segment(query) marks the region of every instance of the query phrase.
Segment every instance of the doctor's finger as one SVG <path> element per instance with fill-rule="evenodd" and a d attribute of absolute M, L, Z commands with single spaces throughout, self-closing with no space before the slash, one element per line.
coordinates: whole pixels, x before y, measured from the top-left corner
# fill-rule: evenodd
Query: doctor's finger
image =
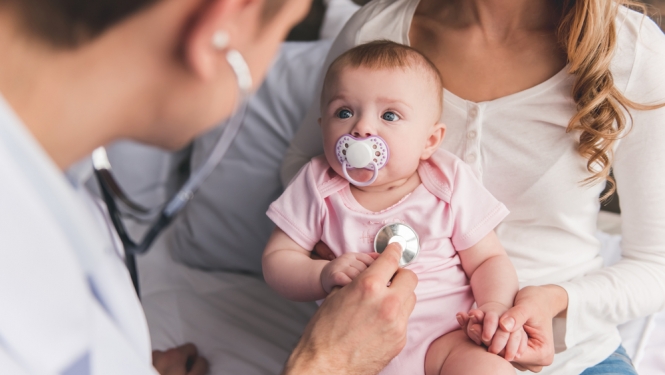
<path fill-rule="evenodd" d="M 363 275 L 367 278 L 379 278 L 382 285 L 387 285 L 388 283 L 399 269 L 399 262 L 401 258 L 402 251 L 401 246 L 397 243 L 392 243 L 387 246 L 381 254 L 369 267 Z"/>

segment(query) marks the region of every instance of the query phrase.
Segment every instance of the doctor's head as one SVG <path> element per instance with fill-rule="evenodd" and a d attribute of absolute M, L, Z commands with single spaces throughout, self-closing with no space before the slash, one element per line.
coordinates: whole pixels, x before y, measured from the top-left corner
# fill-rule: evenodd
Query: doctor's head
<path fill-rule="evenodd" d="M 238 98 L 237 79 L 225 57 L 229 48 L 239 51 L 249 66 L 254 88 L 259 85 L 280 43 L 294 24 L 305 16 L 311 0 L 0 0 L 0 45 L 3 57 L 0 63 L 0 92 L 33 132 L 40 133 L 38 124 L 49 118 L 56 122 L 62 122 L 61 131 L 75 123 L 87 122 L 90 128 L 88 137 L 95 135 L 103 142 L 119 138 L 129 138 L 170 148 L 182 146 L 193 137 L 230 115 Z M 53 101 L 59 101 L 57 108 L 40 109 Z M 58 142 L 57 135 L 47 141 Z"/>

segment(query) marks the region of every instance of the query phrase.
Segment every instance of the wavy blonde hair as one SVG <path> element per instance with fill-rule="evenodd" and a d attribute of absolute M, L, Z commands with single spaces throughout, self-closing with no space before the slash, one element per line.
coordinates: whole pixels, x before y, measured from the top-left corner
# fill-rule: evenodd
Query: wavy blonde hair
<path fill-rule="evenodd" d="M 571 73 L 576 75 L 572 95 L 577 107 L 577 112 L 568 125 L 567 132 L 581 131 L 578 148 L 580 155 L 588 159 L 586 168 L 593 175 L 583 181 L 588 184 L 605 179 L 609 185 L 601 199 L 606 200 L 616 189 L 615 182 L 610 173 L 613 156 L 613 145 L 625 132 L 627 120 L 626 115 L 630 116 L 629 109 L 640 110 L 648 110 L 665 106 L 665 104 L 647 105 L 636 103 L 628 99 L 615 87 L 610 65 L 616 47 L 617 37 L 615 19 L 621 6 L 640 10 L 646 14 L 645 5 L 626 0 L 561 0 L 562 12 L 562 20 L 559 27 L 559 38 L 566 51 Z"/>

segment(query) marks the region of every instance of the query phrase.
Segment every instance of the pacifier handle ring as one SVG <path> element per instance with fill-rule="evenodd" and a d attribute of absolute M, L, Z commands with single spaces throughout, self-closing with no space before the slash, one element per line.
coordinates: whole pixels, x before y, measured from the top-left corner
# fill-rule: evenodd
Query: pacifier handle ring
<path fill-rule="evenodd" d="M 360 182 L 355 180 L 351 177 L 349 175 L 347 171 L 347 163 L 349 163 L 345 161 L 342 165 L 344 177 L 351 183 L 354 185 L 362 187 L 368 186 L 375 182 L 378 176 L 378 167 L 376 163 L 377 162 L 372 161 L 371 163 L 374 167 L 373 171 L 373 175 L 371 179 L 365 182 Z"/>

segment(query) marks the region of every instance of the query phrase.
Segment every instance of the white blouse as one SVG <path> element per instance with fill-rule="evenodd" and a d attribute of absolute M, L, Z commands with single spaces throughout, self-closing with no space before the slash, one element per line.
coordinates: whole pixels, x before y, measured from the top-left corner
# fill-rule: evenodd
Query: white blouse
<path fill-rule="evenodd" d="M 567 124 L 577 110 L 571 92 L 574 78 L 566 67 L 548 80 L 527 90 L 491 101 L 476 103 L 461 98 L 445 90 L 442 121 L 448 125 L 443 147 L 468 163 L 487 188 L 508 207 L 512 213 L 495 229 L 517 270 L 521 285 L 558 284 L 567 290 L 569 301 L 567 319 L 555 319 L 555 343 L 558 351 L 553 364 L 541 372 L 547 374 L 577 374 L 607 358 L 621 343 L 616 325 L 665 308 L 665 172 L 665 108 L 648 111 L 631 111 L 634 126 L 616 146 L 613 164 L 622 211 L 622 261 L 603 269 L 599 242 L 595 237 L 600 194 L 605 184 L 584 185 L 582 181 L 591 175 L 586 169 L 586 160 L 576 150 L 580 133 L 566 133 Z M 644 104 L 665 102 L 665 36 L 653 22 L 639 13 L 622 8 L 617 18 L 618 44 L 611 68 L 616 86 L 631 100 Z M 385 39 L 409 45 L 408 34 L 418 0 L 375 0 L 357 12 L 347 24 L 331 48 L 326 65 L 349 48 L 372 40 Z M 317 122 L 320 113 L 317 101 L 311 108 L 285 157 L 281 177 L 286 184 L 310 158 L 323 153 L 320 131 Z"/>

